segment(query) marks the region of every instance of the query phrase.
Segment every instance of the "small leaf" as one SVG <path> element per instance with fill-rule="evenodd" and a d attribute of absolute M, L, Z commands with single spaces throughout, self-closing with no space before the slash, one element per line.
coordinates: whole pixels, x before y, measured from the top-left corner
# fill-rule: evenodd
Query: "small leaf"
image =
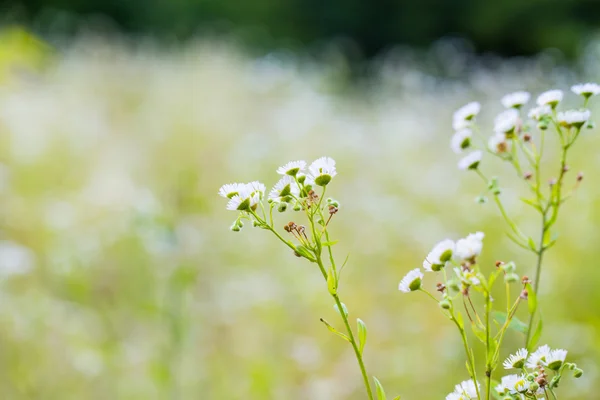
<path fill-rule="evenodd" d="M 530 237 L 528 237 L 528 245 L 531 250 L 537 251 L 537 249 L 534 239 Z"/>
<path fill-rule="evenodd" d="M 527 245 L 523 243 L 523 241 L 515 236 L 509 232 L 506 232 L 506 236 L 507 235 L 509 239 L 522 248 L 523 248 L 526 250 L 530 250 L 530 249 Z"/>
<path fill-rule="evenodd" d="M 336 241 L 332 241 L 324 242 L 323 241 L 322 246 L 326 247 L 330 247 L 338 243 L 340 241 L 338 240 L 334 240 Z"/>
<path fill-rule="evenodd" d="M 535 208 L 536 209 L 541 210 L 539 204 L 533 199 L 521 198 L 521 202 L 522 200 L 524 203 L 529 205 Z"/>
<path fill-rule="evenodd" d="M 348 315 L 348 311 L 346 305 L 343 303 L 341 303 L 344 315 L 346 318 Z M 337 304 L 335 304 L 334 307 L 335 310 L 341 314 L 341 313 Z"/>
<path fill-rule="evenodd" d="M 514 315 L 508 325 L 509 328 L 521 333 L 526 334 L 528 327 L 525 323 L 520 320 Z M 493 313 L 494 319 L 502 325 L 506 324 L 505 323 L 507 318 L 507 314 L 505 312 L 495 311 Z"/>
<path fill-rule="evenodd" d="M 341 337 L 349 342 L 351 342 L 349 337 L 342 333 L 338 331 L 333 327 L 326 321 L 322 318 L 319 320 L 324 324 L 325 324 L 328 329 L 329 330 L 333 333 Z"/>
<path fill-rule="evenodd" d="M 332 268 L 330 268 L 327 278 L 327 282 L 328 290 L 331 295 L 335 295 L 337 292 L 337 280 L 334 272 Z"/>
<path fill-rule="evenodd" d="M 540 319 L 537 325 L 536 329 L 531 337 L 529 342 L 527 345 L 527 349 L 532 349 L 536 346 L 539 341 L 541 337 L 543 329 L 543 324 L 541 318 Z"/>
<path fill-rule="evenodd" d="M 475 335 L 481 342 L 485 344 L 486 342 L 486 334 L 485 329 L 484 329 L 476 323 L 472 323 L 471 326 L 472 330 Z"/>
<path fill-rule="evenodd" d="M 383 387 L 379 381 L 376 377 L 373 377 L 376 387 L 377 395 L 379 400 L 387 400 L 386 394 L 385 393 Z"/>
<path fill-rule="evenodd" d="M 458 324 L 461 328 L 462 329 L 464 329 L 464 324 L 463 319 L 461 313 L 457 311 L 455 315 L 455 319 Z"/>
<path fill-rule="evenodd" d="M 400 400 L 401 396 L 400 398 L 400 395 L 399 395 L 393 398 L 395 399 L 392 400 Z"/>
<path fill-rule="evenodd" d="M 528 302 L 528 306 L 530 314 L 534 314 L 536 312 L 537 308 L 537 296 L 530 283 L 529 285 L 529 282 L 526 286 Z"/>
<path fill-rule="evenodd" d="M 362 355 L 364 347 L 366 343 L 367 335 L 367 328 L 365 323 L 359 318 L 357 318 L 358 333 L 360 354 Z"/>

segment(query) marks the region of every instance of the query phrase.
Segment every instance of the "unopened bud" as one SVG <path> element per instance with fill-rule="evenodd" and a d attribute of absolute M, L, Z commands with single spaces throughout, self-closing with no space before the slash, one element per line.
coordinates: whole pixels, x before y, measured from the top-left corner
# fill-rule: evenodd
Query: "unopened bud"
<path fill-rule="evenodd" d="M 569 171 L 570 167 L 569 166 L 565 164 L 562 170 L 564 171 L 562 172 L 565 172 Z"/>
<path fill-rule="evenodd" d="M 231 225 L 230 230 L 234 232 L 238 232 L 242 229 L 241 228 L 237 222 L 237 221 L 235 222 Z"/>
<path fill-rule="evenodd" d="M 530 280 L 528 277 L 528 276 L 523 276 L 522 279 L 522 283 L 525 285 L 532 282 Z"/>
<path fill-rule="evenodd" d="M 531 139 L 531 135 L 529 134 L 524 134 L 523 139 L 525 142 L 529 142 Z"/>
<path fill-rule="evenodd" d="M 480 196 L 476 197 L 475 201 L 479 204 L 483 204 L 487 203 L 487 197 L 483 196 Z"/>
<path fill-rule="evenodd" d="M 540 385 L 534 381 L 535 382 L 530 383 L 529 388 L 530 391 L 534 393 L 540 388 Z"/>
<path fill-rule="evenodd" d="M 514 273 L 516 269 L 516 264 L 512 261 L 509 262 L 504 264 L 502 267 L 503 270 L 508 273 Z M 519 279 L 517 276 L 517 280 Z"/>
<path fill-rule="evenodd" d="M 513 273 L 507 273 L 504 278 L 505 282 L 508 283 L 514 283 L 519 281 L 519 277 L 517 274 Z"/>
<path fill-rule="evenodd" d="M 442 293 L 445 291 L 446 287 L 445 285 L 441 283 L 437 283 L 436 288 L 436 290 Z"/>
<path fill-rule="evenodd" d="M 495 264 L 496 267 L 499 267 L 503 265 L 504 263 L 503 261 L 497 260 Z"/>
<path fill-rule="evenodd" d="M 577 178 L 576 178 L 578 182 L 582 181 L 584 176 L 583 172 L 579 172 L 577 175 Z"/>
<path fill-rule="evenodd" d="M 548 183 L 550 186 L 554 186 L 557 182 L 556 178 L 551 178 L 548 182 Z"/>
<path fill-rule="evenodd" d="M 281 212 L 285 212 L 287 208 L 288 204 L 286 202 L 282 202 L 280 203 L 279 203 L 278 207 L 278 211 Z"/>
<path fill-rule="evenodd" d="M 302 208 L 300 204 L 298 203 L 296 203 L 293 208 L 294 211 L 301 211 Z"/>
<path fill-rule="evenodd" d="M 447 310 L 451 308 L 451 306 L 450 302 L 446 299 L 442 299 L 439 303 L 439 305 L 442 309 L 446 309 Z"/>
<path fill-rule="evenodd" d="M 537 125 L 537 128 L 540 130 L 544 130 L 548 129 L 548 123 L 544 121 L 540 121 Z"/>
<path fill-rule="evenodd" d="M 523 299 L 527 300 L 528 298 L 528 291 L 524 289 L 521 293 L 520 296 L 521 299 Z"/>
<path fill-rule="evenodd" d="M 583 370 L 579 368 L 575 368 L 574 371 L 573 376 L 576 378 L 578 378 L 582 376 L 583 374 Z"/>
<path fill-rule="evenodd" d="M 528 172 L 530 171 L 526 172 L 525 172 L 523 176 L 524 179 L 527 180 L 531 179 L 533 175 L 532 172 Z"/>

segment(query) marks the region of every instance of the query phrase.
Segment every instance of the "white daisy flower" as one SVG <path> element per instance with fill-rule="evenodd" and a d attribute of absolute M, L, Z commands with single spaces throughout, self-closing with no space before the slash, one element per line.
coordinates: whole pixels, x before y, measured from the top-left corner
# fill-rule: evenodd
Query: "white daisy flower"
<path fill-rule="evenodd" d="M 476 102 L 471 102 L 460 108 L 454 113 L 453 118 L 453 128 L 458 131 L 459 130 L 468 127 L 480 111 L 481 107 L 480 103 Z"/>
<path fill-rule="evenodd" d="M 497 133 L 512 133 L 519 124 L 520 120 L 519 112 L 515 108 L 511 108 L 504 111 L 497 115 L 494 121 L 494 131 Z"/>
<path fill-rule="evenodd" d="M 561 349 L 557 349 L 551 351 L 546 357 L 545 364 L 547 367 L 555 371 L 559 370 L 566 358 L 567 354 L 567 350 Z"/>
<path fill-rule="evenodd" d="M 559 112 L 557 115 L 557 119 L 561 126 L 570 127 L 574 127 L 579 128 L 589 120 L 591 115 L 590 111 L 586 109 L 581 110 L 570 110 L 563 112 Z"/>
<path fill-rule="evenodd" d="M 297 172 L 303 171 L 306 167 L 306 162 L 302 160 L 297 160 L 299 161 L 292 161 L 287 163 L 283 166 L 279 167 L 276 172 L 279 174 L 284 175 L 295 176 L 299 173 Z"/>
<path fill-rule="evenodd" d="M 518 91 L 506 95 L 502 97 L 501 102 L 504 107 L 509 108 L 519 108 L 528 102 L 530 98 L 530 93 L 523 91 Z"/>
<path fill-rule="evenodd" d="M 284 175 L 274 186 L 270 192 L 268 197 L 269 201 L 273 201 L 278 202 L 283 201 L 288 198 L 292 195 L 298 197 L 300 190 L 295 180 L 292 176 L 288 175 Z"/>
<path fill-rule="evenodd" d="M 259 193 L 261 198 L 264 194 L 266 190 L 266 186 L 262 183 L 258 181 L 252 181 L 254 182 L 247 183 L 246 186 L 247 190 L 252 194 L 257 193 Z"/>
<path fill-rule="evenodd" d="M 533 369 L 539 366 L 544 366 L 545 362 L 551 351 L 548 345 L 541 346 L 534 352 L 530 355 L 526 363 L 526 368 Z"/>
<path fill-rule="evenodd" d="M 586 98 L 600 94 L 600 85 L 599 85 L 595 83 L 584 83 L 582 84 L 578 84 L 571 87 L 571 89 L 575 94 L 580 95 Z"/>
<path fill-rule="evenodd" d="M 260 194 L 257 192 L 251 194 L 237 195 L 233 196 L 229 201 L 226 207 L 228 210 L 237 211 L 249 211 L 250 209 L 254 210 L 260 201 Z"/>
<path fill-rule="evenodd" d="M 423 274 L 418 267 L 408 272 L 405 276 L 401 281 L 399 285 L 399 290 L 406 293 L 420 289 L 422 281 Z"/>
<path fill-rule="evenodd" d="M 321 157 L 313 162 L 309 167 L 309 171 L 310 175 L 306 178 L 310 181 L 308 182 L 313 182 L 319 186 L 326 186 L 337 174 L 335 166 L 335 162 L 332 158 L 326 157 Z"/>
<path fill-rule="evenodd" d="M 497 392 L 501 395 L 511 394 L 515 394 L 516 390 L 514 389 L 516 384 L 519 379 L 519 375 L 513 374 L 514 375 L 509 375 L 502 377 L 501 382 L 495 388 Z"/>
<path fill-rule="evenodd" d="M 475 234 L 470 234 L 465 238 L 461 239 L 456 242 L 455 250 L 454 254 L 455 258 L 458 262 L 462 262 L 466 260 L 470 260 L 477 256 L 481 253 L 483 245 L 482 241 L 485 235 L 481 232 L 476 232 Z"/>
<path fill-rule="evenodd" d="M 491 151 L 497 154 L 500 154 L 510 152 L 512 143 L 511 141 L 507 139 L 505 134 L 501 133 L 497 133 L 492 135 L 488 141 L 488 146 Z"/>
<path fill-rule="evenodd" d="M 479 382 L 477 382 L 477 387 L 473 381 L 474 380 L 466 380 L 455 386 L 454 392 L 447 396 L 446 399 L 470 400 L 478 398 L 478 390 L 480 386 Z"/>
<path fill-rule="evenodd" d="M 503 363 L 504 369 L 513 369 L 511 368 L 519 369 L 523 367 L 528 356 L 528 351 L 524 348 L 520 348 L 514 355 L 510 355 Z"/>
<path fill-rule="evenodd" d="M 427 271 L 439 271 L 445 266 L 446 262 L 451 259 L 454 251 L 455 244 L 452 240 L 446 239 L 436 244 L 423 262 L 423 268 Z"/>
<path fill-rule="evenodd" d="M 462 153 L 462 151 L 470 146 L 472 135 L 472 131 L 467 128 L 458 131 L 454 134 L 451 140 L 451 147 L 454 152 L 458 154 Z"/>
<path fill-rule="evenodd" d="M 537 104 L 540 106 L 547 105 L 555 108 L 558 103 L 562 100 L 563 96 L 563 92 L 560 90 L 550 90 L 545 92 L 544 92 L 538 96 L 537 100 Z"/>
<path fill-rule="evenodd" d="M 244 189 L 245 188 L 245 184 L 239 183 L 229 183 L 231 184 L 226 184 L 221 187 L 218 192 L 220 196 L 231 199 L 234 196 L 240 193 L 240 191 Z"/>
<path fill-rule="evenodd" d="M 458 164 L 458 168 L 461 170 L 476 169 L 478 167 L 483 155 L 481 151 L 473 151 L 466 156 L 461 159 Z"/>
<path fill-rule="evenodd" d="M 446 397 L 446 400 L 465 400 L 465 397 L 462 395 L 455 392 L 451 392 L 453 393 L 449 393 Z"/>
<path fill-rule="evenodd" d="M 481 281 L 480 280 L 472 271 L 466 271 L 461 269 L 463 268 L 455 267 L 454 270 L 455 273 L 461 282 L 466 286 L 476 286 L 480 285 Z"/>
<path fill-rule="evenodd" d="M 541 117 L 547 116 L 552 114 L 552 108 L 548 105 L 544 104 L 546 105 L 539 106 L 531 109 L 528 114 L 528 117 L 534 120 L 539 121 L 543 118 Z"/>
<path fill-rule="evenodd" d="M 518 375 L 514 380 L 512 383 L 512 387 L 510 387 L 512 393 L 514 394 L 515 392 L 519 393 L 523 393 L 527 391 L 529 387 L 529 383 L 527 380 L 525 375 Z"/>

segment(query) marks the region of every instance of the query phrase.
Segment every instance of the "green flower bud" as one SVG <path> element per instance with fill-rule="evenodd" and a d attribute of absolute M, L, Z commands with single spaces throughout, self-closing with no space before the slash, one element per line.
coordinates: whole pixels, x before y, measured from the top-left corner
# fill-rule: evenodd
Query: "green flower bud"
<path fill-rule="evenodd" d="M 474 200 L 479 204 L 483 204 L 487 203 L 488 200 L 487 197 L 483 196 L 479 196 Z"/>
<path fill-rule="evenodd" d="M 446 309 L 447 310 L 451 308 L 451 306 L 450 302 L 446 299 L 442 299 L 439 303 L 439 305 L 442 309 Z"/>
<path fill-rule="evenodd" d="M 580 378 L 583 374 L 583 370 L 579 368 L 575 368 L 574 371 L 573 376 L 576 378 Z"/>
<path fill-rule="evenodd" d="M 278 207 L 278 211 L 281 212 L 285 212 L 287 208 L 287 206 L 288 204 L 284 202 L 280 202 L 282 203 L 279 203 Z"/>
<path fill-rule="evenodd" d="M 296 203 L 293 208 L 294 211 L 301 211 L 302 209 L 302 205 L 301 207 L 300 203 Z"/>
<path fill-rule="evenodd" d="M 507 273 L 504 278 L 505 282 L 508 283 L 514 283 L 519 281 L 520 280 L 518 275 L 514 273 Z"/>

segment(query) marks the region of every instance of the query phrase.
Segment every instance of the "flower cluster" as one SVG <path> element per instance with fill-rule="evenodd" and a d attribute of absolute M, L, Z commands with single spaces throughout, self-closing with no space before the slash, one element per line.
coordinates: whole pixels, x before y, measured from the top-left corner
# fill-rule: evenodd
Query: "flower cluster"
<path fill-rule="evenodd" d="M 479 381 L 475 384 L 473 380 L 467 380 L 456 385 L 454 391 L 446 396 L 446 400 L 474 400 L 479 398 L 479 394 L 480 386 Z"/>

